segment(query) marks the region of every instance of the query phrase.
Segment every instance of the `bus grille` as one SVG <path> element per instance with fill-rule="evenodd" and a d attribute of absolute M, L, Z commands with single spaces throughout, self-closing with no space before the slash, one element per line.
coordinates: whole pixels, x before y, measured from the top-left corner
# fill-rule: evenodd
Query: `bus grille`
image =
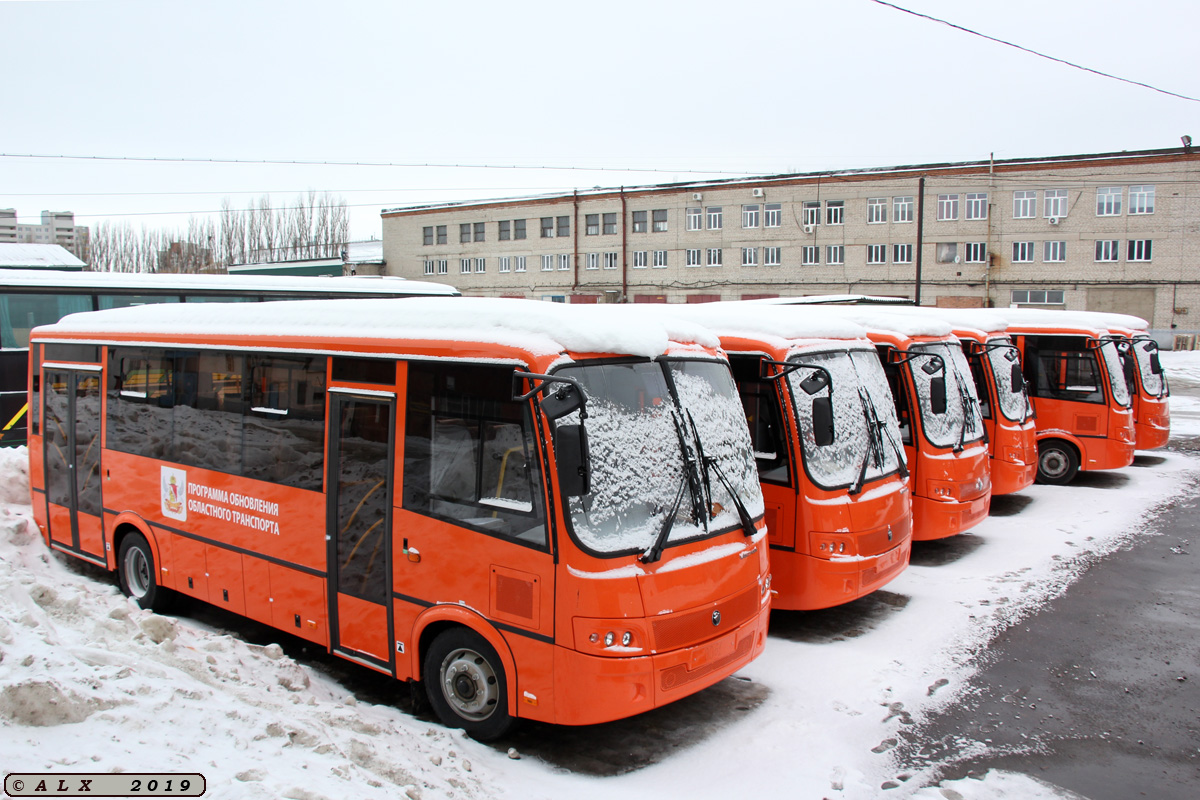
<path fill-rule="evenodd" d="M 653 624 L 654 646 L 658 652 L 665 652 L 705 641 L 738 627 L 755 616 L 759 607 L 759 591 L 756 584 L 740 594 L 700 609 L 654 619 Z M 717 626 L 713 624 L 714 612 L 720 612 L 720 622 Z"/>

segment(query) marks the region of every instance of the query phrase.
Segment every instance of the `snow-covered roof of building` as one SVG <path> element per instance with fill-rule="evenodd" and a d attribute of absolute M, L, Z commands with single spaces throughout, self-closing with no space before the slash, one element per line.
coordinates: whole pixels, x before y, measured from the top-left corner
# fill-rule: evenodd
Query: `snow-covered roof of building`
<path fill-rule="evenodd" d="M 98 335 L 134 332 L 146 335 L 221 335 L 318 339 L 410 340 L 488 343 L 517 348 L 536 355 L 552 355 L 567 351 L 582 353 L 610 353 L 654 357 L 664 354 L 672 341 L 719 347 L 718 337 L 697 324 L 666 317 L 660 320 L 626 307 L 576 306 L 520 299 L 419 297 L 406 299 L 341 299 L 314 301 L 286 301 L 256 305 L 251 315 L 241 304 L 157 304 L 68 315 L 54 325 L 37 328 L 38 332 Z"/>
<path fill-rule="evenodd" d="M 346 246 L 347 250 L 346 263 L 354 264 L 367 263 L 383 263 L 384 259 L 383 252 L 383 240 L 369 240 L 365 241 L 349 242 Z"/>
<path fill-rule="evenodd" d="M 0 269 L 40 269 L 63 270 L 82 270 L 86 264 L 60 245 L 48 244 L 14 243 L 0 243 Z"/>

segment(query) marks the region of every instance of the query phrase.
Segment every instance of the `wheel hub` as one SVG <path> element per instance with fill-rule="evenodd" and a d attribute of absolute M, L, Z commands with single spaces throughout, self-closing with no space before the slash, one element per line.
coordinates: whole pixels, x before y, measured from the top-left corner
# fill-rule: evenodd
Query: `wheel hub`
<path fill-rule="evenodd" d="M 478 721 L 491 717 L 499 698 L 499 684 L 492 666 L 479 654 L 469 649 L 461 649 L 448 654 L 442 664 L 442 691 L 447 702 L 464 718 Z"/>

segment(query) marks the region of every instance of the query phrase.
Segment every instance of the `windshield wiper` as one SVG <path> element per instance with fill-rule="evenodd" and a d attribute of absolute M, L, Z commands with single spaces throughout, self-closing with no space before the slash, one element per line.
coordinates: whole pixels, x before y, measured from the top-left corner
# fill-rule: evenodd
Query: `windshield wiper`
<path fill-rule="evenodd" d="M 852 495 L 859 493 L 864 485 L 868 467 L 873 460 L 877 468 L 881 470 L 885 460 L 877 419 L 873 420 L 873 407 L 861 386 L 858 391 L 868 439 L 868 449 L 864 456 L 856 479 L 853 485 L 848 489 L 848 493 Z"/>
<path fill-rule="evenodd" d="M 735 505 L 744 534 L 748 537 L 753 536 L 756 532 L 754 521 L 739 494 L 722 468 L 715 456 L 709 457 L 704 456 L 702 443 L 698 429 L 689 410 L 688 418 L 704 470 L 703 477 L 710 510 L 712 509 L 711 490 L 708 467 L 714 471 Z"/>
<path fill-rule="evenodd" d="M 690 489 L 692 497 L 692 512 L 697 524 L 703 524 L 707 532 L 708 517 L 703 507 L 703 495 L 704 481 L 701 477 L 701 468 L 695 452 L 687 443 L 683 420 L 674 409 L 671 413 L 677 436 L 683 465 L 683 472 L 675 498 L 654 541 L 638 559 L 643 563 L 652 563 L 660 559 L 681 506 L 684 492 Z"/>

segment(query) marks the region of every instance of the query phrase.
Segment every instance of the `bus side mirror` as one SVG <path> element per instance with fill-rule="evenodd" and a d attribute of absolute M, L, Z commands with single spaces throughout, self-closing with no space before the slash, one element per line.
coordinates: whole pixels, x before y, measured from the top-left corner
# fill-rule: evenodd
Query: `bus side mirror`
<path fill-rule="evenodd" d="M 1019 363 L 1015 363 L 1012 365 L 1011 376 L 1011 384 L 1013 393 L 1018 392 L 1025 388 L 1023 374 Z"/>
<path fill-rule="evenodd" d="M 931 378 L 930 385 L 930 400 L 932 412 L 939 415 L 946 413 L 947 407 L 946 382 L 944 374 Z"/>
<path fill-rule="evenodd" d="M 1150 369 L 1153 374 L 1160 375 L 1164 372 L 1159 358 L 1159 353 L 1156 351 L 1151 353 L 1149 361 L 1150 365 Z"/>
<path fill-rule="evenodd" d="M 590 459 L 586 432 L 582 424 L 558 425 L 555 434 L 555 454 L 560 487 L 565 497 L 582 496 L 590 493 Z"/>
<path fill-rule="evenodd" d="M 542 411 L 550 421 L 556 420 L 581 408 L 584 403 L 582 395 L 575 385 L 568 383 L 561 383 L 556 385 L 553 391 L 549 391 L 538 401 Z"/>
<path fill-rule="evenodd" d="M 814 437 L 816 446 L 821 447 L 830 445 L 834 442 L 835 436 L 832 397 L 827 395 L 822 397 L 814 398 L 812 402 L 812 420 Z"/>

